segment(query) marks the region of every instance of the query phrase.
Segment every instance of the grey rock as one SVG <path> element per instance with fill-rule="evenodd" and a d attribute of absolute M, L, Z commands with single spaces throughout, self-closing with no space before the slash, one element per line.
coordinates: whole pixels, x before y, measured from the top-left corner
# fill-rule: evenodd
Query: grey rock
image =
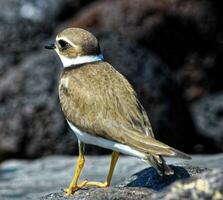
<path fill-rule="evenodd" d="M 74 171 L 74 167 L 77 161 L 77 157 L 65 156 L 51 156 L 31 161 L 23 160 L 11 160 L 1 163 L 0 168 L 0 198 L 5 200 L 36 199 L 51 193 L 55 198 L 60 196 L 63 188 L 67 188 L 72 178 Z M 135 186 L 139 186 L 139 184 L 148 186 L 150 190 L 143 190 L 143 194 L 147 191 L 150 193 L 151 190 L 157 189 L 159 185 L 164 185 L 164 182 L 158 177 L 153 168 L 149 168 L 148 164 L 141 161 L 141 160 L 131 157 L 121 156 L 117 164 L 112 181 L 112 186 L 117 188 L 122 188 L 127 185 L 131 184 Z M 174 168 L 178 170 L 178 175 L 171 179 L 166 183 L 165 187 L 177 179 L 187 177 L 188 175 L 193 176 L 198 176 L 208 169 L 205 168 L 213 169 L 221 167 L 223 163 L 223 154 L 206 156 L 196 156 L 190 161 L 186 161 L 182 162 L 177 159 L 167 159 L 168 163 L 175 166 Z M 86 156 L 86 163 L 80 178 L 80 182 L 87 178 L 88 180 L 101 181 L 105 180 L 107 174 L 110 161 L 110 156 Z M 129 191 L 133 193 L 134 189 L 132 190 L 123 190 L 123 195 Z M 90 192 L 92 196 L 97 189 L 92 189 Z M 89 193 L 85 190 L 79 194 Z M 101 191 L 106 193 L 106 189 Z M 50 195 L 46 197 L 50 200 Z M 156 183 L 156 187 L 150 187 L 155 185 Z M 145 175 L 148 179 L 146 181 Z"/>
<path fill-rule="evenodd" d="M 219 200 L 223 198 L 223 170 L 219 168 L 213 169 L 206 169 L 192 166 L 192 165 L 185 164 L 182 166 L 172 166 L 175 172 L 175 175 L 171 177 L 159 177 L 155 170 L 152 168 L 148 168 L 141 171 L 137 173 L 131 177 L 126 181 L 122 182 L 119 186 L 112 187 L 105 189 L 89 189 L 77 191 L 73 196 L 66 197 L 63 193 L 53 193 L 48 195 L 41 198 L 42 200 L 55 199 L 87 199 L 98 199 L 96 200 L 104 199 L 108 200 L 119 199 L 151 199 L 155 200 L 162 199 L 177 199 L 189 199 L 193 200 L 198 199 L 214 199 Z M 208 159 L 206 160 L 204 156 L 199 159 L 201 159 L 208 164 Z"/>
<path fill-rule="evenodd" d="M 103 199 L 107 200 L 120 199 L 146 199 L 169 199 L 173 200 L 184 199 L 214 199 L 219 200 L 223 198 L 223 180 L 222 182 L 223 174 L 223 169 L 214 169 L 200 174 L 197 177 L 196 175 L 191 178 L 183 179 L 183 180 L 179 177 L 179 181 L 175 182 L 166 189 L 159 192 L 155 192 L 151 189 L 147 189 L 139 186 L 144 186 L 143 184 L 138 186 L 133 186 L 128 185 L 127 187 L 112 187 L 104 189 L 90 189 L 77 191 L 73 196 L 68 197 L 64 196 L 64 193 L 54 193 L 41 198 L 39 198 L 43 200 L 56 199 L 71 199 L 75 200 L 82 199 L 88 200 L 93 199 L 99 200 Z M 166 184 L 170 184 L 168 180 L 165 179 L 165 181 L 161 181 Z M 148 180 L 147 182 L 152 182 L 152 180 Z M 144 177 L 138 178 L 140 179 Z M 169 179 L 173 178 L 166 178 Z M 177 170 L 177 168 L 174 169 Z"/>
<path fill-rule="evenodd" d="M 31 161 L 23 161 L 15 160 L 7 161 L 3 162 L 0 166 L 0 199 L 9 200 L 32 199 L 36 199 L 47 194 L 62 191 L 63 188 L 67 188 L 73 176 L 75 166 L 77 161 L 77 157 L 65 156 L 53 156 Z M 110 156 L 87 156 L 85 166 L 80 178 L 80 182 L 86 179 L 98 181 L 103 181 L 107 174 L 110 161 Z M 118 184 L 131 174 L 135 173 L 140 170 L 141 170 L 149 165 L 137 159 L 129 157 L 121 157 L 117 164 L 115 172 L 112 181 L 113 185 Z"/>
<path fill-rule="evenodd" d="M 199 134 L 209 138 L 209 140 L 213 140 L 220 149 L 223 150 L 223 93 L 220 93 L 212 95 L 199 99 L 201 100 L 198 100 L 192 104 L 191 109 L 192 114 L 195 124 L 196 127 L 199 132 Z"/>
<path fill-rule="evenodd" d="M 153 192 L 151 190 L 144 188 L 132 187 L 123 187 L 121 188 L 112 187 L 103 189 L 101 188 L 95 189 L 81 190 L 76 192 L 72 197 L 68 197 L 63 194 L 65 193 L 56 193 L 50 194 L 44 197 L 40 198 L 40 200 L 50 200 L 48 199 L 55 200 L 82 200 L 93 200 L 91 199 L 98 200 L 147 200 L 149 195 L 150 197 Z"/>
<path fill-rule="evenodd" d="M 189 161 L 190 164 L 194 166 L 199 166 L 199 167 L 212 169 L 216 168 L 220 168 L 220 166 L 223 166 L 223 163 L 222 154 L 217 154 L 213 155 L 209 154 L 211 155 L 203 155 L 205 156 L 199 155 L 194 155 L 192 160 Z"/>
<path fill-rule="evenodd" d="M 198 176 L 185 180 L 176 182 L 163 192 L 154 194 L 151 195 L 150 199 L 154 200 L 163 199 L 169 199 L 173 200 L 184 199 L 189 199 L 193 200 L 200 199 L 208 199 L 219 200 L 223 199 L 223 170 L 219 168 L 218 169 L 214 169 L 203 173 Z"/>

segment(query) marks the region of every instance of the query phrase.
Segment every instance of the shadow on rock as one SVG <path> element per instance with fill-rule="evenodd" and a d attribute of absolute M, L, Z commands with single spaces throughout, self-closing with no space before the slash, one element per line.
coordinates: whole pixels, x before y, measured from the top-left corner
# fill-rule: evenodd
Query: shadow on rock
<path fill-rule="evenodd" d="M 145 187 L 158 191 L 164 188 L 177 180 L 188 178 L 190 177 L 190 175 L 187 170 L 183 167 L 175 166 L 171 165 L 171 167 L 174 171 L 175 172 L 173 176 L 160 176 L 157 172 L 153 167 L 147 168 L 135 174 L 128 180 L 130 182 L 125 185 L 128 187 Z"/>

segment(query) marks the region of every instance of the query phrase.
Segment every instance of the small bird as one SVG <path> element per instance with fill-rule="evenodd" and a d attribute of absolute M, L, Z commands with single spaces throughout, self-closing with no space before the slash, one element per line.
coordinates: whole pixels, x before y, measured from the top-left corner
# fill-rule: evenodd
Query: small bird
<path fill-rule="evenodd" d="M 61 106 L 67 121 L 70 127 L 76 135 L 78 140 L 79 154 L 78 162 L 73 179 L 68 189 L 64 189 L 67 195 L 73 194 L 77 190 L 86 186 L 107 187 L 110 185 L 114 169 L 120 153 L 126 154 L 132 156 L 137 157 L 149 163 L 157 170 L 160 175 L 171 175 L 175 172 L 166 163 L 162 156 L 178 157 L 184 159 L 190 159 L 190 156 L 171 147 L 155 139 L 153 131 L 146 112 L 138 100 L 137 95 L 133 88 L 126 78 L 121 74 L 111 65 L 105 61 L 101 52 L 99 44 L 95 36 L 86 30 L 79 28 L 67 28 L 57 35 L 55 43 L 45 46 L 45 48 L 55 50 L 62 62 L 64 67 L 59 80 L 59 97 Z M 78 184 L 78 179 L 85 162 L 84 151 L 85 144 L 90 144 L 113 150 L 112 154 L 110 168 L 105 182 L 97 182 L 85 180 Z"/>

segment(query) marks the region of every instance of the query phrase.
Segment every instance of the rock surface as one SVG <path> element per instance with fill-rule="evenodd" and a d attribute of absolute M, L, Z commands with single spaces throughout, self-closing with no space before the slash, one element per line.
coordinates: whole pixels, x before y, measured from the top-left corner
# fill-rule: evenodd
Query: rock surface
<path fill-rule="evenodd" d="M 62 194 L 62 189 L 68 186 L 72 178 L 74 171 L 74 164 L 77 160 L 77 158 L 66 156 L 53 156 L 31 161 L 24 161 L 12 160 L 3 162 L 0 166 L 0 199 L 6 200 L 37 199 L 48 194 L 53 193 L 52 196 L 59 198 Z M 154 190 L 159 190 L 161 186 L 167 185 L 179 178 L 186 178 L 188 174 L 192 176 L 196 175 L 199 177 L 202 172 L 207 170 L 206 168 L 212 169 L 221 167 L 223 163 L 223 154 L 218 155 L 206 156 L 194 156 L 191 161 L 179 162 L 179 160 L 167 159 L 169 164 L 170 163 L 175 166 L 178 175 L 166 182 L 162 181 L 155 172 L 153 168 L 148 168 L 147 164 L 135 158 L 122 156 L 118 162 L 113 178 L 113 183 L 114 189 L 102 190 L 101 194 L 104 195 L 114 193 L 111 191 L 116 191 L 126 185 L 132 184 L 133 189 L 122 189 L 121 193 L 124 195 L 127 194 L 134 194 L 134 187 L 141 187 L 145 185 L 150 188 L 143 190 L 143 189 L 137 194 L 143 196 L 146 192 L 151 196 L 151 190 L 154 194 Z M 108 169 L 110 160 L 110 156 L 102 156 L 98 157 L 94 156 L 86 156 L 86 164 L 80 179 L 80 181 L 86 178 L 92 180 L 101 181 L 105 179 Z M 94 193 L 96 189 L 88 190 L 79 191 L 81 195 L 88 193 L 95 195 Z M 44 198 L 50 199 L 50 194 Z M 129 178 L 128 178 L 131 174 L 136 174 Z"/>
<path fill-rule="evenodd" d="M 214 141 L 218 145 L 221 150 L 223 150 L 223 145 L 222 147 L 223 141 L 223 93 L 218 93 L 220 94 L 216 94 L 205 97 L 193 103 L 191 107 L 192 115 L 194 119 L 195 124 L 199 133 L 200 134 Z"/>
<path fill-rule="evenodd" d="M 216 169 L 199 174 L 199 176 L 195 176 L 192 178 L 185 180 L 176 182 L 164 191 L 159 193 L 153 194 L 152 194 L 150 199 L 154 200 L 163 199 L 169 199 L 173 200 L 182 199 L 189 199 L 193 200 L 200 199 L 208 199 L 219 200 L 223 199 L 223 170 L 220 168 Z"/>
<path fill-rule="evenodd" d="M 90 189 L 78 191 L 71 197 L 64 197 L 64 193 L 54 193 L 41 198 L 42 200 L 57 199 L 72 199 L 76 200 L 80 199 L 87 200 L 94 199 L 99 200 L 128 199 L 126 200 L 139 199 L 145 200 L 149 198 L 154 200 L 165 199 L 189 199 L 193 200 L 200 199 L 206 199 L 221 200 L 223 197 L 223 171 L 221 168 L 211 169 L 207 169 L 196 167 L 189 166 L 179 167 L 171 167 L 175 170 L 175 175 L 171 177 L 159 177 L 155 170 L 152 168 L 148 168 L 141 171 L 129 178 L 128 183 L 124 182 L 121 186 L 117 187 L 112 187 L 104 189 Z"/>
<path fill-rule="evenodd" d="M 127 187 L 121 187 L 123 188 L 115 187 L 112 187 L 103 189 L 102 188 L 94 189 L 83 190 L 77 191 L 77 192 L 74 196 L 70 197 L 66 197 L 63 192 L 59 193 L 50 194 L 50 195 L 40 198 L 40 200 L 89 200 L 138 200 L 146 200 L 152 193 L 152 191 L 148 189 L 144 188 L 140 188 L 134 187 L 135 188 Z"/>

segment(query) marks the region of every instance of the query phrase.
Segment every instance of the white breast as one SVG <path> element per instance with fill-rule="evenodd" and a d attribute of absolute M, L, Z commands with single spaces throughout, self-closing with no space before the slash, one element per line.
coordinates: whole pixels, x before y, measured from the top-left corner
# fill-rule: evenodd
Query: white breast
<path fill-rule="evenodd" d="M 142 159 L 146 159 L 145 155 L 142 153 L 129 147 L 130 146 L 125 145 L 112 141 L 99 137 L 98 137 L 91 135 L 88 133 L 80 131 L 80 130 L 68 121 L 67 121 L 69 125 L 76 135 L 79 140 L 86 144 L 89 144 L 94 145 L 115 151 L 132 156 L 141 158 Z"/>

